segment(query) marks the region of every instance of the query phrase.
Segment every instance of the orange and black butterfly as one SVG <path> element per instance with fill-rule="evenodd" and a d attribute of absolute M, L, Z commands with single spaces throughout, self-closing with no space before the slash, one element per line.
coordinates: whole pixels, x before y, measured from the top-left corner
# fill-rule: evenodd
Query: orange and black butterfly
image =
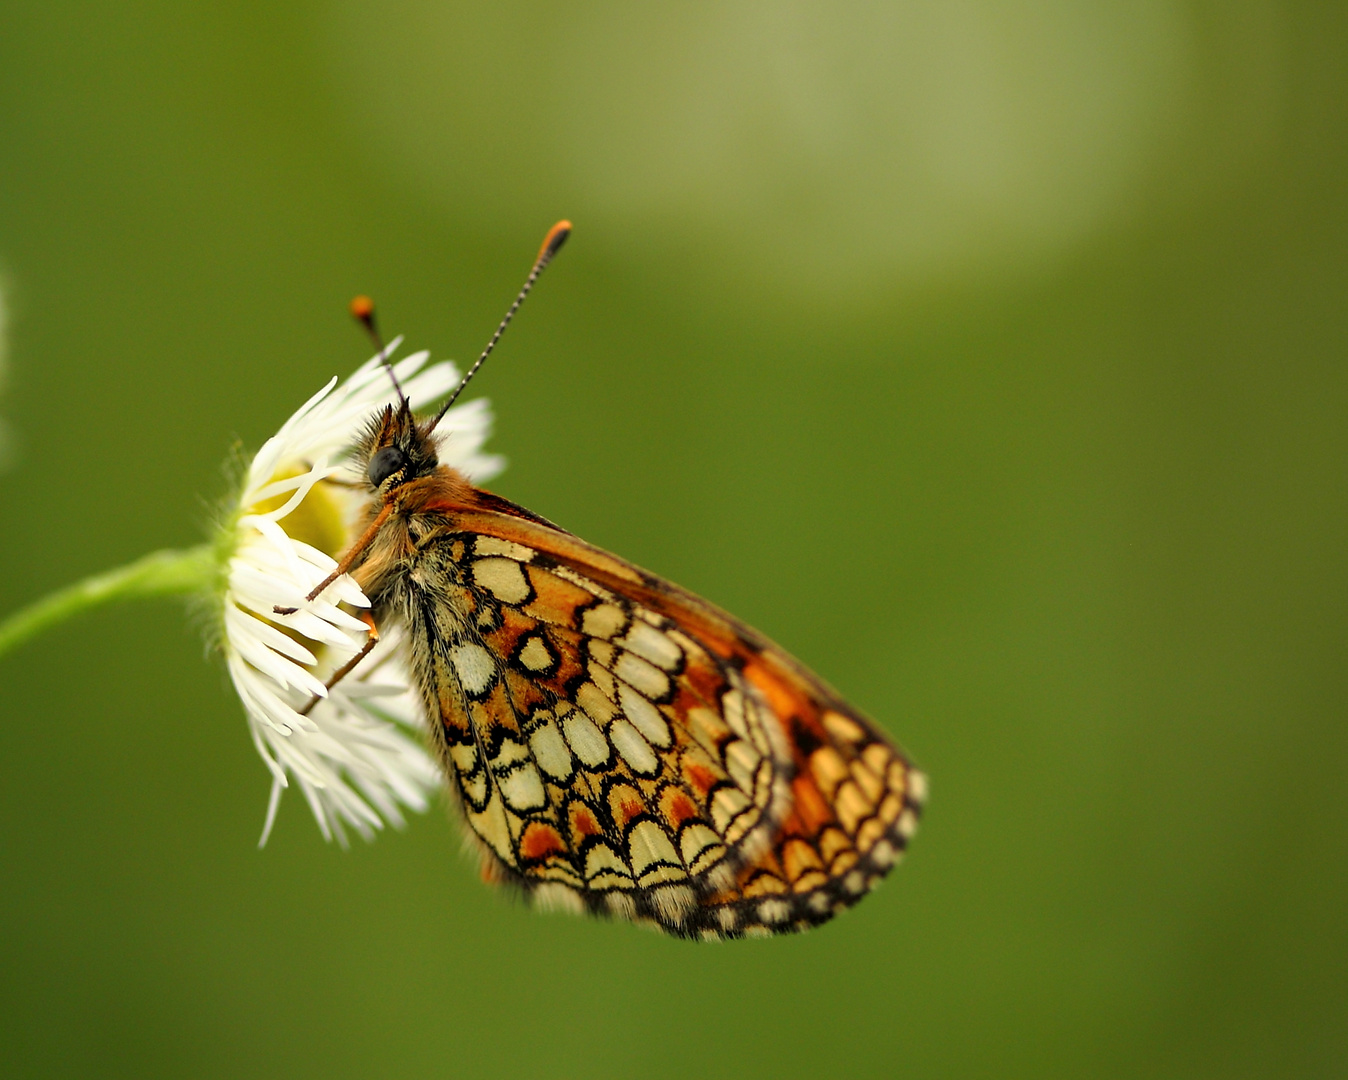
<path fill-rule="evenodd" d="M 402 627 L 433 743 L 491 880 L 511 884 L 539 904 L 631 919 L 689 938 L 730 938 L 808 929 L 856 902 L 898 861 L 915 829 L 925 795 L 926 779 L 877 727 L 810 671 L 758 633 L 698 597 L 587 543 L 537 515 L 478 487 L 436 459 L 435 425 L 490 352 L 534 282 L 569 235 L 564 221 L 551 230 L 524 287 L 477 363 L 436 417 L 417 419 L 405 398 L 372 419 L 356 453 L 371 494 L 368 527 L 312 598 L 341 573 L 350 571 L 371 601 L 369 650 L 381 625 Z M 358 299 L 352 310 L 374 334 L 372 307 Z"/>

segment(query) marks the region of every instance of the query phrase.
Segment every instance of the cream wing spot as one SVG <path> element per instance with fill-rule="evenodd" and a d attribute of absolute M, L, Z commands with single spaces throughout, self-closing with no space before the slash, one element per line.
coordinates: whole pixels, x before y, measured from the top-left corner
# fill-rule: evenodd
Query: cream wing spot
<path fill-rule="evenodd" d="M 721 698 L 722 714 L 726 723 L 735 734 L 742 738 L 748 738 L 748 729 L 746 724 L 744 695 L 738 690 L 732 688 L 724 693 Z"/>
<path fill-rule="evenodd" d="M 608 641 L 599 639 L 593 639 L 586 644 L 590 657 L 606 668 L 611 668 L 613 664 L 613 659 L 616 651 L 613 645 Z"/>
<path fill-rule="evenodd" d="M 729 836 L 728 831 L 733 820 L 751 805 L 747 796 L 741 790 L 725 787 L 716 791 L 711 804 L 711 811 L 714 827 L 733 844 L 734 840 Z"/>
<path fill-rule="evenodd" d="M 566 741 L 575 757 L 586 766 L 593 768 L 605 764 L 609 758 L 609 744 L 599 729 L 584 711 L 573 710 L 562 720 L 563 730 Z"/>
<path fill-rule="evenodd" d="M 515 866 L 515 859 L 511 848 L 509 830 L 503 802 L 498 795 L 494 794 L 485 809 L 480 813 L 469 812 L 467 816 L 470 824 L 479 837 L 509 866 Z"/>
<path fill-rule="evenodd" d="M 674 865 L 658 864 L 639 876 L 641 886 L 648 889 L 660 885 L 668 885 L 675 882 L 685 882 L 688 878 L 687 872 L 681 867 Z M 666 891 L 661 889 L 651 898 L 658 903 L 659 892 Z"/>
<path fill-rule="evenodd" d="M 593 887 L 603 887 L 602 878 L 617 879 L 607 882 L 608 886 L 630 887 L 632 883 L 630 873 L 626 865 L 607 844 L 598 843 L 587 852 L 585 866 L 585 875 Z"/>
<path fill-rule="evenodd" d="M 682 650 L 669 636 L 644 622 L 634 622 L 628 630 L 621 642 L 627 649 L 667 672 L 677 670 L 683 655 Z"/>
<path fill-rule="evenodd" d="M 721 746 L 731 734 L 716 710 L 701 706 L 695 706 L 686 710 L 683 715 L 683 726 L 692 737 L 712 756 L 719 759 Z"/>
<path fill-rule="evenodd" d="M 708 826 L 698 823 L 693 823 L 685 826 L 680 835 L 680 849 L 684 861 L 694 873 L 700 873 L 709 861 L 704 855 L 720 858 L 724 853 L 724 848 L 721 844 L 720 837 Z"/>
<path fill-rule="evenodd" d="M 826 746 L 814 751 L 809 760 L 810 770 L 820 789 L 827 798 L 833 798 L 838 786 L 848 775 L 846 764 L 835 749 Z"/>
<path fill-rule="evenodd" d="M 865 732 L 855 721 L 839 713 L 832 711 L 826 711 L 821 718 L 825 727 L 834 738 L 847 743 L 856 743 L 865 737 Z"/>
<path fill-rule="evenodd" d="M 754 778 L 754 798 L 759 805 L 768 806 L 771 799 L 775 801 L 777 796 L 776 792 L 779 782 L 785 784 L 774 770 L 771 762 L 763 759 L 759 766 Z"/>
<path fill-rule="evenodd" d="M 575 695 L 576 704 L 598 724 L 605 725 L 616 715 L 617 710 L 612 700 L 607 696 L 592 682 L 586 682 L 580 686 Z"/>
<path fill-rule="evenodd" d="M 528 760 L 529 756 L 528 750 L 522 742 L 508 738 L 502 741 L 500 750 L 492 761 L 493 770 L 502 770 L 517 763 Z"/>
<path fill-rule="evenodd" d="M 868 768 L 878 776 L 882 777 L 886 776 L 888 767 L 894 756 L 886 746 L 880 743 L 873 743 L 864 750 L 861 756 Z"/>
<path fill-rule="evenodd" d="M 649 745 L 635 727 L 626 720 L 620 719 L 613 722 L 609 729 L 609 738 L 619 754 L 632 770 L 640 775 L 652 776 L 658 774 L 660 767 L 659 760 Z"/>
<path fill-rule="evenodd" d="M 449 757 L 461 776 L 473 773 L 478 766 L 478 754 L 475 744 L 470 743 L 466 744 L 454 744 L 449 747 Z"/>
<path fill-rule="evenodd" d="M 787 744 L 783 726 L 765 697 L 755 688 L 747 684 L 743 688 L 745 707 L 745 721 L 751 742 L 764 754 L 778 760 L 787 760 L 790 756 L 790 750 Z"/>
<path fill-rule="evenodd" d="M 855 782 L 848 780 L 839 786 L 834 795 L 834 808 L 839 822 L 850 836 L 855 836 L 860 822 L 870 812 L 871 806 Z"/>
<path fill-rule="evenodd" d="M 623 711 L 632 724 L 649 742 L 662 749 L 668 748 L 671 743 L 671 732 L 668 724 L 657 708 L 628 685 L 623 684 L 618 687 L 619 701 Z"/>
<path fill-rule="evenodd" d="M 488 788 L 487 775 L 484 771 L 468 777 L 460 773 L 459 781 L 462 787 L 466 799 L 471 806 L 481 806 L 486 802 Z"/>
<path fill-rule="evenodd" d="M 724 752 L 727 770 L 739 788 L 747 793 L 756 794 L 756 774 L 762 758 L 746 741 L 737 739 L 727 745 Z"/>
<path fill-rule="evenodd" d="M 668 836 L 658 825 L 651 821 L 641 821 L 631 831 L 628 842 L 634 872 L 639 877 L 644 875 L 657 863 L 671 864 L 675 867 L 681 867 L 681 861 Z"/>
<path fill-rule="evenodd" d="M 870 817 L 863 823 L 858 831 L 855 842 L 857 850 L 863 854 L 870 854 L 885 831 L 885 824 L 876 817 Z"/>
<path fill-rule="evenodd" d="M 598 662 L 591 660 L 587 668 L 588 673 L 593 684 L 598 687 L 605 697 L 611 702 L 616 700 L 616 685 L 612 674 Z"/>
<path fill-rule="evenodd" d="M 873 803 L 877 803 L 882 799 L 885 792 L 885 787 L 882 777 L 877 775 L 860 760 L 855 760 L 851 763 L 850 772 L 853 780 L 858 784 L 866 798 Z"/>
<path fill-rule="evenodd" d="M 615 636 L 626 624 L 627 616 L 618 605 L 605 603 L 584 611 L 581 620 L 581 628 L 584 633 L 592 637 L 606 640 Z"/>
<path fill-rule="evenodd" d="M 555 723 L 549 722 L 534 731 L 529 738 L 530 746 L 535 760 L 540 768 L 549 776 L 559 781 L 566 781 L 572 774 L 571 754 Z"/>
<path fill-rule="evenodd" d="M 542 781 L 538 770 L 530 764 L 519 767 L 502 777 L 498 778 L 498 785 L 507 804 L 514 810 L 525 811 L 542 808 L 546 803 L 546 797 Z"/>
<path fill-rule="evenodd" d="M 478 586 L 487 590 L 499 600 L 508 604 L 520 604 L 530 597 L 531 589 L 519 562 L 503 557 L 478 558 L 473 565 L 473 579 Z"/>
<path fill-rule="evenodd" d="M 646 697 L 653 700 L 662 700 L 668 697 L 671 688 L 669 677 L 649 662 L 631 652 L 624 651 L 619 656 L 613 673 Z"/>
<path fill-rule="evenodd" d="M 554 664 L 554 657 L 546 644 L 540 635 L 531 635 L 526 640 L 518 655 L 520 663 L 527 669 L 536 673 L 546 671 Z"/>
<path fill-rule="evenodd" d="M 496 675 L 496 666 L 487 650 L 477 643 L 467 643 L 453 647 L 450 651 L 449 656 L 459 680 L 466 693 L 475 696 L 484 692 L 492 683 Z"/>
<path fill-rule="evenodd" d="M 474 551 L 479 556 L 487 556 L 498 555 L 520 562 L 530 562 L 535 553 L 532 549 L 511 541 L 484 535 L 480 535 L 475 538 Z"/>

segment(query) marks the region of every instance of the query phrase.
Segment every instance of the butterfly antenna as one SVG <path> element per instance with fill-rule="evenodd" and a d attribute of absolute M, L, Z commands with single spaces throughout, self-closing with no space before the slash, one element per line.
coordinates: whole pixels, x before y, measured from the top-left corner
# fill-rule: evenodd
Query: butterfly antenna
<path fill-rule="evenodd" d="M 408 400 L 400 385 L 389 359 L 387 349 L 377 327 L 374 304 L 368 296 L 361 295 L 354 298 L 350 304 L 350 313 L 364 328 L 377 349 L 380 361 L 384 366 L 403 405 L 408 406 Z"/>
<path fill-rule="evenodd" d="M 547 234 L 532 268 L 522 288 L 480 356 L 438 412 L 426 430 L 427 435 L 431 432 L 460 395 L 491 353 L 542 272 L 560 249 L 570 234 L 572 227 L 571 222 L 563 220 L 554 225 Z"/>

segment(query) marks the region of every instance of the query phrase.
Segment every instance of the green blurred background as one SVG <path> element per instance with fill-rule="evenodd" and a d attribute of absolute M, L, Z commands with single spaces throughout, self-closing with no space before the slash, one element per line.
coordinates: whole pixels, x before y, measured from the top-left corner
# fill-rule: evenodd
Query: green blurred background
<path fill-rule="evenodd" d="M 199 541 L 234 438 L 253 449 L 313 390 L 369 353 L 343 308 L 356 291 L 378 298 L 386 328 L 443 357 L 472 359 L 513 294 L 546 227 L 570 216 L 577 232 L 476 386 L 500 414 L 493 446 L 511 460 L 496 490 L 729 608 L 783 643 L 880 720 L 931 773 L 931 808 L 908 862 L 854 912 L 804 937 L 711 946 L 516 907 L 480 885 L 443 810 L 347 851 L 323 843 L 301 799 L 288 796 L 269 847 L 256 851 L 269 783 L 222 670 L 172 603 L 113 608 L 65 625 L 0 661 L 0 1068 L 8 1076 L 1033 1077 L 1328 1077 L 1348 1069 L 1348 571 L 1348 8 L 1257 0 L 491 5 L 418 0 L 187 4 L 8 0 L 0 11 L 0 252 L 11 324 L 1 414 L 11 440 L 0 488 L 0 613 L 153 548 Z"/>

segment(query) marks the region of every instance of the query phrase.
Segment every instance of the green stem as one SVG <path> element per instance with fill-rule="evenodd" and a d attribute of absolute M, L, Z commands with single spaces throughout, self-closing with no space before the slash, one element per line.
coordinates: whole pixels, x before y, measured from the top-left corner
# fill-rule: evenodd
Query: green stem
<path fill-rule="evenodd" d="M 208 544 L 200 547 L 177 551 L 169 550 L 154 552 L 125 566 L 91 577 L 53 593 L 12 614 L 0 622 L 0 656 L 34 635 L 83 611 L 107 603 L 128 598 L 190 594 L 209 587 L 217 572 L 217 554 Z"/>

